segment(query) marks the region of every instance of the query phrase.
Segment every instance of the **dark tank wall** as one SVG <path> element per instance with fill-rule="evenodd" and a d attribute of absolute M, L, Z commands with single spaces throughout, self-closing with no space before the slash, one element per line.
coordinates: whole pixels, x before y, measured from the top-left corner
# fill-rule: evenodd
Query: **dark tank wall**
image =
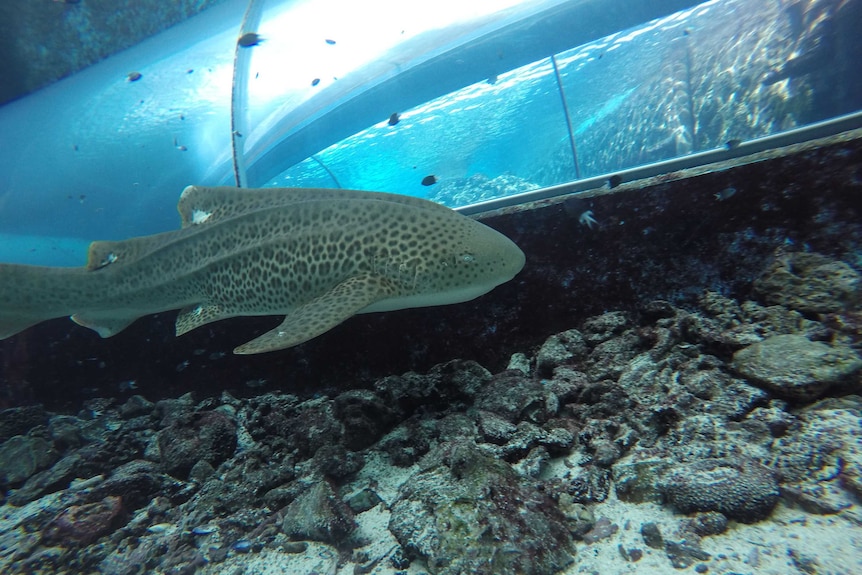
<path fill-rule="evenodd" d="M 215 323 L 179 338 L 173 336 L 175 312 L 145 317 L 114 338 L 104 340 L 64 319 L 47 322 L 0 343 L 0 407 L 42 402 L 50 409 L 78 410 L 82 400 L 95 396 L 125 398 L 137 392 L 152 400 L 193 391 L 200 396 L 229 391 L 236 395 L 259 393 L 261 388 L 308 394 L 368 385 L 375 377 L 412 370 L 422 371 L 453 358 L 473 358 L 494 372 L 505 368 L 513 351 L 535 350 L 550 335 L 579 325 L 587 318 L 613 309 L 631 313 L 633 317 L 646 317 L 662 306 L 654 300 L 665 300 L 682 307 L 695 307 L 706 290 L 741 300 L 757 299 L 751 284 L 781 254 L 812 251 L 862 269 L 862 130 L 815 143 L 769 152 L 728 164 L 682 172 L 509 209 L 483 218 L 485 222 L 512 237 L 527 255 L 527 265 L 518 277 L 476 301 L 460 305 L 358 316 L 318 338 L 293 349 L 256 356 L 232 356 L 230 350 L 276 324 L 276 318 L 236 319 Z M 730 356 L 732 350 L 715 349 L 710 352 Z"/>

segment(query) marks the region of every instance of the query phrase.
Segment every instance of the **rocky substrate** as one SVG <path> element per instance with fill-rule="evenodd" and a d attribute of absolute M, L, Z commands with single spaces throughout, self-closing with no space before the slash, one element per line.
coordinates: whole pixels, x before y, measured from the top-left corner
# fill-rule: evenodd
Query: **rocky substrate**
<path fill-rule="evenodd" d="M 38 406 L 9 409 L 0 414 L 0 478 L 6 487 L 0 515 L 0 569 L 3 573 L 206 574 L 298 573 L 513 574 L 667 572 L 692 568 L 696 573 L 861 573 L 862 417 L 860 279 L 852 267 L 812 254 L 784 254 L 755 285 L 754 300 L 741 302 L 707 291 L 691 310 L 655 300 L 636 313 L 607 312 L 512 356 L 508 369 L 494 374 L 471 360 L 452 360 L 421 374 L 412 372 L 380 378 L 370 388 L 305 399 L 278 391 L 249 398 L 184 396 L 152 402 L 143 397 L 92 399 L 75 415 L 50 413 Z"/>

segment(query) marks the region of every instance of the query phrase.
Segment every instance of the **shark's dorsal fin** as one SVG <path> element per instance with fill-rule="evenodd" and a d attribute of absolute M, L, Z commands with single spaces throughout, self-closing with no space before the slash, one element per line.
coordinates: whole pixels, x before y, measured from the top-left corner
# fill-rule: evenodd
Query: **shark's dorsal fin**
<path fill-rule="evenodd" d="M 274 188 L 258 189 L 251 191 L 241 188 L 223 186 L 219 187 L 188 186 L 183 191 L 177 206 L 183 228 L 191 226 L 222 221 L 240 215 L 260 210 L 286 206 L 297 203 L 309 201 L 323 201 L 353 199 L 383 201 L 419 207 L 449 211 L 446 207 L 424 199 L 379 192 L 318 188 Z"/>
<path fill-rule="evenodd" d="M 375 302 L 390 295 L 394 290 L 385 278 L 369 274 L 364 274 L 347 279 L 330 290 L 306 304 L 298 307 L 284 318 L 283 322 L 272 330 L 236 348 L 234 354 L 254 354 L 278 350 L 294 346 L 309 340 L 331 329 Z"/>
<path fill-rule="evenodd" d="M 193 230 L 184 231 L 178 230 L 150 236 L 145 236 L 116 241 L 95 241 L 90 244 L 88 251 L 88 257 L 86 268 L 91 271 L 101 270 L 115 264 L 126 264 L 140 259 L 165 247 L 174 242 L 192 234 Z"/>

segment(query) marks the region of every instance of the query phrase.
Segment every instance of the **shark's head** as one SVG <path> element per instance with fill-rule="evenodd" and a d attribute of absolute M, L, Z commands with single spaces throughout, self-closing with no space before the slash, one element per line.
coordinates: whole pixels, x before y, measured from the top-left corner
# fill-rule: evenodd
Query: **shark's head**
<path fill-rule="evenodd" d="M 395 243 L 406 238 L 407 243 L 416 244 L 417 237 L 422 239 L 418 246 L 395 247 L 394 253 L 400 254 L 398 266 L 386 261 L 378 271 L 387 271 L 386 276 L 398 278 L 403 288 L 398 295 L 375 303 L 362 312 L 386 311 L 411 307 L 422 307 L 467 302 L 510 280 L 521 271 L 525 263 L 525 255 L 510 239 L 490 227 L 451 211 L 434 214 L 440 218 L 435 222 L 424 220 L 421 225 L 429 224 L 425 233 L 394 234 Z M 403 258 L 405 253 L 416 254 L 415 258 Z"/>

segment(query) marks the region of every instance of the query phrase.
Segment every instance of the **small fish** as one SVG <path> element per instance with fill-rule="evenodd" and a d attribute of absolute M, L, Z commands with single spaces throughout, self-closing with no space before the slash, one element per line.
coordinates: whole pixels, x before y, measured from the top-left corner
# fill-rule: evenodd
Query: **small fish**
<path fill-rule="evenodd" d="M 733 187 L 728 187 L 714 194 L 715 199 L 718 201 L 724 201 L 730 198 L 735 194 L 737 190 Z"/>
<path fill-rule="evenodd" d="M 195 535 L 206 535 L 211 534 L 218 531 L 218 527 L 213 525 L 202 525 L 192 529 L 191 533 Z"/>
<path fill-rule="evenodd" d="M 127 74 L 127 81 L 131 82 L 135 82 L 141 79 L 142 78 L 142 74 L 136 71 L 134 71 Z"/>
<path fill-rule="evenodd" d="M 84 194 L 80 194 L 78 200 L 79 198 L 79 203 L 83 204 L 86 198 L 86 195 Z"/>
<path fill-rule="evenodd" d="M 236 551 L 242 553 L 247 553 L 252 550 L 252 544 L 248 539 L 242 539 L 235 542 L 231 547 Z"/>
<path fill-rule="evenodd" d="M 244 48 L 256 46 L 265 40 L 260 36 L 260 35 L 254 32 L 249 32 L 239 37 L 237 42 L 239 46 Z"/>
<path fill-rule="evenodd" d="M 137 384 L 136 380 L 130 380 L 120 381 L 117 385 L 119 392 L 124 393 L 137 389 Z"/>
<path fill-rule="evenodd" d="M 187 147 L 183 145 L 179 145 L 176 137 L 173 139 L 173 143 L 176 148 L 181 151 L 187 151 Z"/>
<path fill-rule="evenodd" d="M 436 176 L 432 175 L 427 175 L 429 176 L 424 177 L 421 182 L 421 185 L 425 186 L 429 186 L 433 185 L 438 182 Z"/>
<path fill-rule="evenodd" d="M 399 123 L 400 119 L 400 115 L 398 113 L 394 113 L 389 117 L 388 124 L 388 125 L 393 126 L 394 126 Z"/>
<path fill-rule="evenodd" d="M 725 144 L 725 147 L 729 150 L 733 150 L 739 147 L 741 143 L 742 143 L 740 139 L 730 139 L 732 140 L 728 140 Z"/>
<path fill-rule="evenodd" d="M 618 186 L 622 183 L 622 177 L 619 175 L 612 175 L 608 180 L 608 184 L 610 188 L 614 188 Z"/>
<path fill-rule="evenodd" d="M 336 43 L 336 41 L 331 39 L 326 39 L 325 42 L 330 45 L 335 45 Z"/>
<path fill-rule="evenodd" d="M 316 86 L 320 83 L 320 79 L 318 78 L 312 79 L 311 86 Z"/>
<path fill-rule="evenodd" d="M 184 360 L 176 366 L 176 370 L 177 372 L 181 372 L 187 368 L 190 364 L 190 360 Z"/>
<path fill-rule="evenodd" d="M 246 381 L 245 384 L 248 387 L 253 389 L 262 387 L 268 383 L 268 380 L 262 378 L 260 379 L 254 379 Z"/>
<path fill-rule="evenodd" d="M 174 528 L 174 525 L 170 523 L 160 523 L 158 524 L 154 524 L 147 528 L 147 531 L 151 533 L 164 533 Z"/>

